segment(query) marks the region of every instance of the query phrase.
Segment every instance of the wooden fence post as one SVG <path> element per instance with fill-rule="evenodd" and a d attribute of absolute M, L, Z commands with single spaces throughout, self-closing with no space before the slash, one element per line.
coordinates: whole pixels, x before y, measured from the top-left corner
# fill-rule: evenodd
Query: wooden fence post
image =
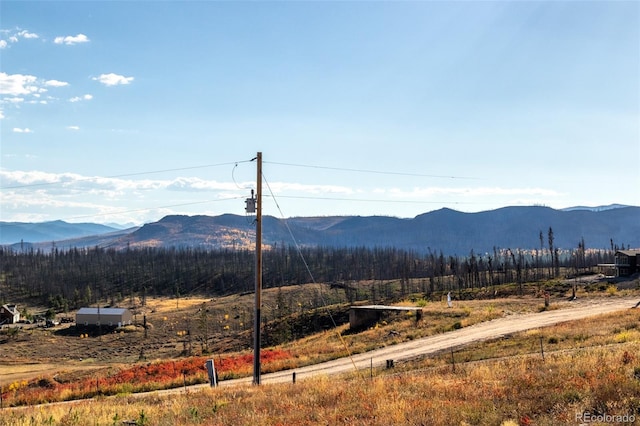
<path fill-rule="evenodd" d="M 455 372 L 455 361 L 453 348 L 451 348 L 451 352 L 452 366 L 452 371 Z"/>

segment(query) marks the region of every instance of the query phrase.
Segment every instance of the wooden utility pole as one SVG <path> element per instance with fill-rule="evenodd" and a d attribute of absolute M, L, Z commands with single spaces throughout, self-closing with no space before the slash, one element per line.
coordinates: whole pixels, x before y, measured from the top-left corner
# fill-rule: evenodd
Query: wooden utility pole
<path fill-rule="evenodd" d="M 261 373 L 260 354 L 261 339 L 260 335 L 261 317 L 261 301 L 262 279 L 262 186 L 262 153 L 258 152 L 256 157 L 257 163 L 257 177 L 256 200 L 256 243 L 255 266 L 255 304 L 254 327 L 254 361 L 253 384 L 259 386 Z"/>

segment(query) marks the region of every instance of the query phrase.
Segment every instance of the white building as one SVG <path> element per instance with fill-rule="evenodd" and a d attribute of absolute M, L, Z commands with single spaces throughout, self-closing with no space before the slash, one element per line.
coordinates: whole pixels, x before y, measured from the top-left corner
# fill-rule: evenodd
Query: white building
<path fill-rule="evenodd" d="M 20 322 L 20 314 L 18 310 L 16 305 L 10 305 L 6 304 L 1 306 L 0 307 L 0 324 L 14 324 Z"/>
<path fill-rule="evenodd" d="M 83 307 L 78 310 L 76 314 L 76 326 L 116 326 L 120 327 L 126 325 L 130 325 L 132 322 L 132 314 L 127 308 L 103 308 Z"/>

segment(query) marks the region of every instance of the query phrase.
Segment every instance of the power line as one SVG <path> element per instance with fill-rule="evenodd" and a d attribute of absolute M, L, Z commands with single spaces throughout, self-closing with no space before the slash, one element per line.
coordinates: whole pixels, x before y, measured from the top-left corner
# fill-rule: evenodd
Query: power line
<path fill-rule="evenodd" d="M 245 199 L 245 196 L 238 196 L 211 200 L 198 201 L 192 202 L 175 204 L 156 206 L 134 209 L 122 210 L 110 212 L 73 216 L 62 219 L 60 220 L 73 220 L 97 217 L 113 216 L 123 214 L 134 213 L 161 209 L 187 206 L 234 200 Z M 447 204 L 451 205 L 470 204 L 481 204 L 483 203 L 440 201 L 429 201 L 389 200 L 365 199 L 326 197 L 294 196 L 288 196 L 280 195 L 279 198 L 320 200 L 346 201 L 353 202 L 368 202 L 385 203 L 408 204 Z M 270 188 L 272 198 L 276 204 L 277 209 L 282 212 Z M 293 235 L 291 237 L 295 240 Z"/>
<path fill-rule="evenodd" d="M 87 215 L 75 216 L 65 219 L 70 220 L 87 218 L 105 216 L 110 216 L 122 214 L 133 213 L 138 212 L 149 211 L 158 209 L 180 207 L 194 205 L 203 204 L 233 200 L 243 199 L 246 197 L 240 196 L 235 197 L 223 198 L 220 199 L 200 201 L 184 203 L 168 205 L 151 207 L 118 211 L 105 213 L 99 213 Z"/>
<path fill-rule="evenodd" d="M 463 204 L 481 204 L 483 203 L 465 202 L 439 201 L 401 200 L 394 200 L 372 199 L 347 198 L 333 197 L 323 197 L 301 196 L 293 196 L 279 195 L 280 198 L 302 199 L 323 200 L 339 201 L 362 202 L 389 203 L 406 204 L 456 204 L 454 205 Z"/>
<path fill-rule="evenodd" d="M 0 187 L 0 190 L 11 189 L 17 189 L 41 186 L 49 186 L 70 183 L 93 181 L 99 179 L 116 179 L 126 177 L 128 177 L 173 172 L 179 171 L 200 169 L 232 165 L 236 166 L 241 163 L 249 162 L 252 160 L 246 160 L 244 161 L 230 162 L 214 164 L 194 166 L 185 167 L 150 171 L 136 172 L 116 175 L 93 177 L 87 177 L 69 181 L 45 182 L 21 185 L 5 186 Z"/>
<path fill-rule="evenodd" d="M 233 165 L 231 172 L 231 179 L 239 189 L 243 189 L 236 181 L 234 173 L 239 164 L 252 162 L 256 159 L 237 161 L 157 170 L 127 173 L 102 177 L 88 177 L 71 180 L 16 185 L 0 187 L 0 190 L 17 189 L 52 186 L 93 181 L 100 179 L 113 179 L 154 174 L 227 166 Z M 328 197 L 324 196 L 309 196 L 281 195 L 280 198 L 319 200 L 326 200 L 348 202 L 404 204 L 451 204 L 455 205 L 464 204 L 479 204 L 471 202 L 467 202 L 404 200 Z M 478 179 L 473 177 L 447 176 L 399 172 L 336 167 L 316 165 L 311 165 L 277 162 L 267 162 L 271 164 L 285 166 L 342 171 L 356 173 L 364 173 L 389 175 L 456 179 Z M 160 209 L 202 204 L 219 201 L 239 199 L 243 197 L 231 197 L 226 199 L 210 200 L 133 209 L 123 210 L 117 212 L 101 213 L 71 217 L 72 220 L 77 219 L 115 215 Z"/>
<path fill-rule="evenodd" d="M 263 173 L 261 176 L 265 182 L 270 193 L 274 201 L 283 221 L 296 248 L 298 254 L 305 267 L 307 273 L 314 284 L 319 285 L 319 295 L 337 334 L 339 339 L 340 340 L 350 359 L 356 372 L 358 372 L 358 369 L 352 356 L 351 350 L 350 350 L 338 328 L 337 324 L 329 308 L 326 300 L 322 291 L 322 285 L 316 282 L 315 278 L 312 273 L 308 263 L 302 252 L 302 251 L 288 223 L 288 221 L 284 216 L 277 199 Z"/>
<path fill-rule="evenodd" d="M 127 177 L 139 176 L 172 172 L 216 167 L 234 165 L 234 170 L 232 170 L 232 180 L 234 180 L 233 173 L 238 164 L 245 163 L 253 161 L 253 159 L 247 160 L 195 166 L 136 172 L 115 175 L 92 177 L 87 177 L 74 180 L 70 180 L 51 182 L 44 182 L 28 184 L 5 186 L 0 186 L 0 190 L 29 188 L 34 187 L 51 186 L 69 183 L 92 181 L 100 179 L 115 179 Z M 356 173 L 362 173 L 388 175 L 435 178 L 444 179 L 475 180 L 480 179 L 475 177 L 461 176 L 453 176 L 401 172 L 335 167 L 328 166 L 300 164 L 279 162 L 265 162 L 265 163 L 284 166 L 341 171 Z"/>
<path fill-rule="evenodd" d="M 265 161 L 265 163 L 272 164 L 295 167 L 309 168 L 351 172 L 376 174 L 404 176 L 421 177 L 437 178 L 452 179 L 479 180 L 475 177 L 435 175 L 414 173 L 400 172 L 386 171 L 362 169 L 346 168 L 312 165 L 299 164 L 276 162 L 269 162 Z"/>

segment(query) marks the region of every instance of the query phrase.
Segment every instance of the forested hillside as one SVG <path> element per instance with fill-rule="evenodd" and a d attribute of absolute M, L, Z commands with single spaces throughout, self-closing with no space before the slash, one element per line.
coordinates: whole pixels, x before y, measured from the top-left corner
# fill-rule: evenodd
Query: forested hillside
<path fill-rule="evenodd" d="M 20 252 L 0 247 L 0 302 L 5 303 L 17 298 L 34 298 L 62 312 L 90 304 L 116 304 L 127 298 L 150 296 L 182 296 L 200 294 L 214 296 L 253 291 L 255 255 L 251 250 L 160 249 L 155 248 L 120 250 L 102 248 Z M 446 256 L 441 252 L 420 253 L 389 248 L 340 248 L 330 247 L 302 248 L 280 245 L 264 252 L 263 269 L 263 284 L 265 288 L 316 282 L 332 283 L 348 292 L 352 282 L 364 280 L 398 280 L 397 296 L 403 296 L 411 292 L 431 293 L 437 291 L 485 287 L 506 282 L 521 282 L 558 275 L 562 266 L 577 274 L 595 264 L 613 261 L 613 250 L 586 250 L 582 241 L 575 250 L 561 251 L 553 246 L 553 232 L 546 235 L 540 234 L 541 249 L 531 251 L 494 248 L 491 254 L 478 255 L 471 251 L 467 256 Z"/>

